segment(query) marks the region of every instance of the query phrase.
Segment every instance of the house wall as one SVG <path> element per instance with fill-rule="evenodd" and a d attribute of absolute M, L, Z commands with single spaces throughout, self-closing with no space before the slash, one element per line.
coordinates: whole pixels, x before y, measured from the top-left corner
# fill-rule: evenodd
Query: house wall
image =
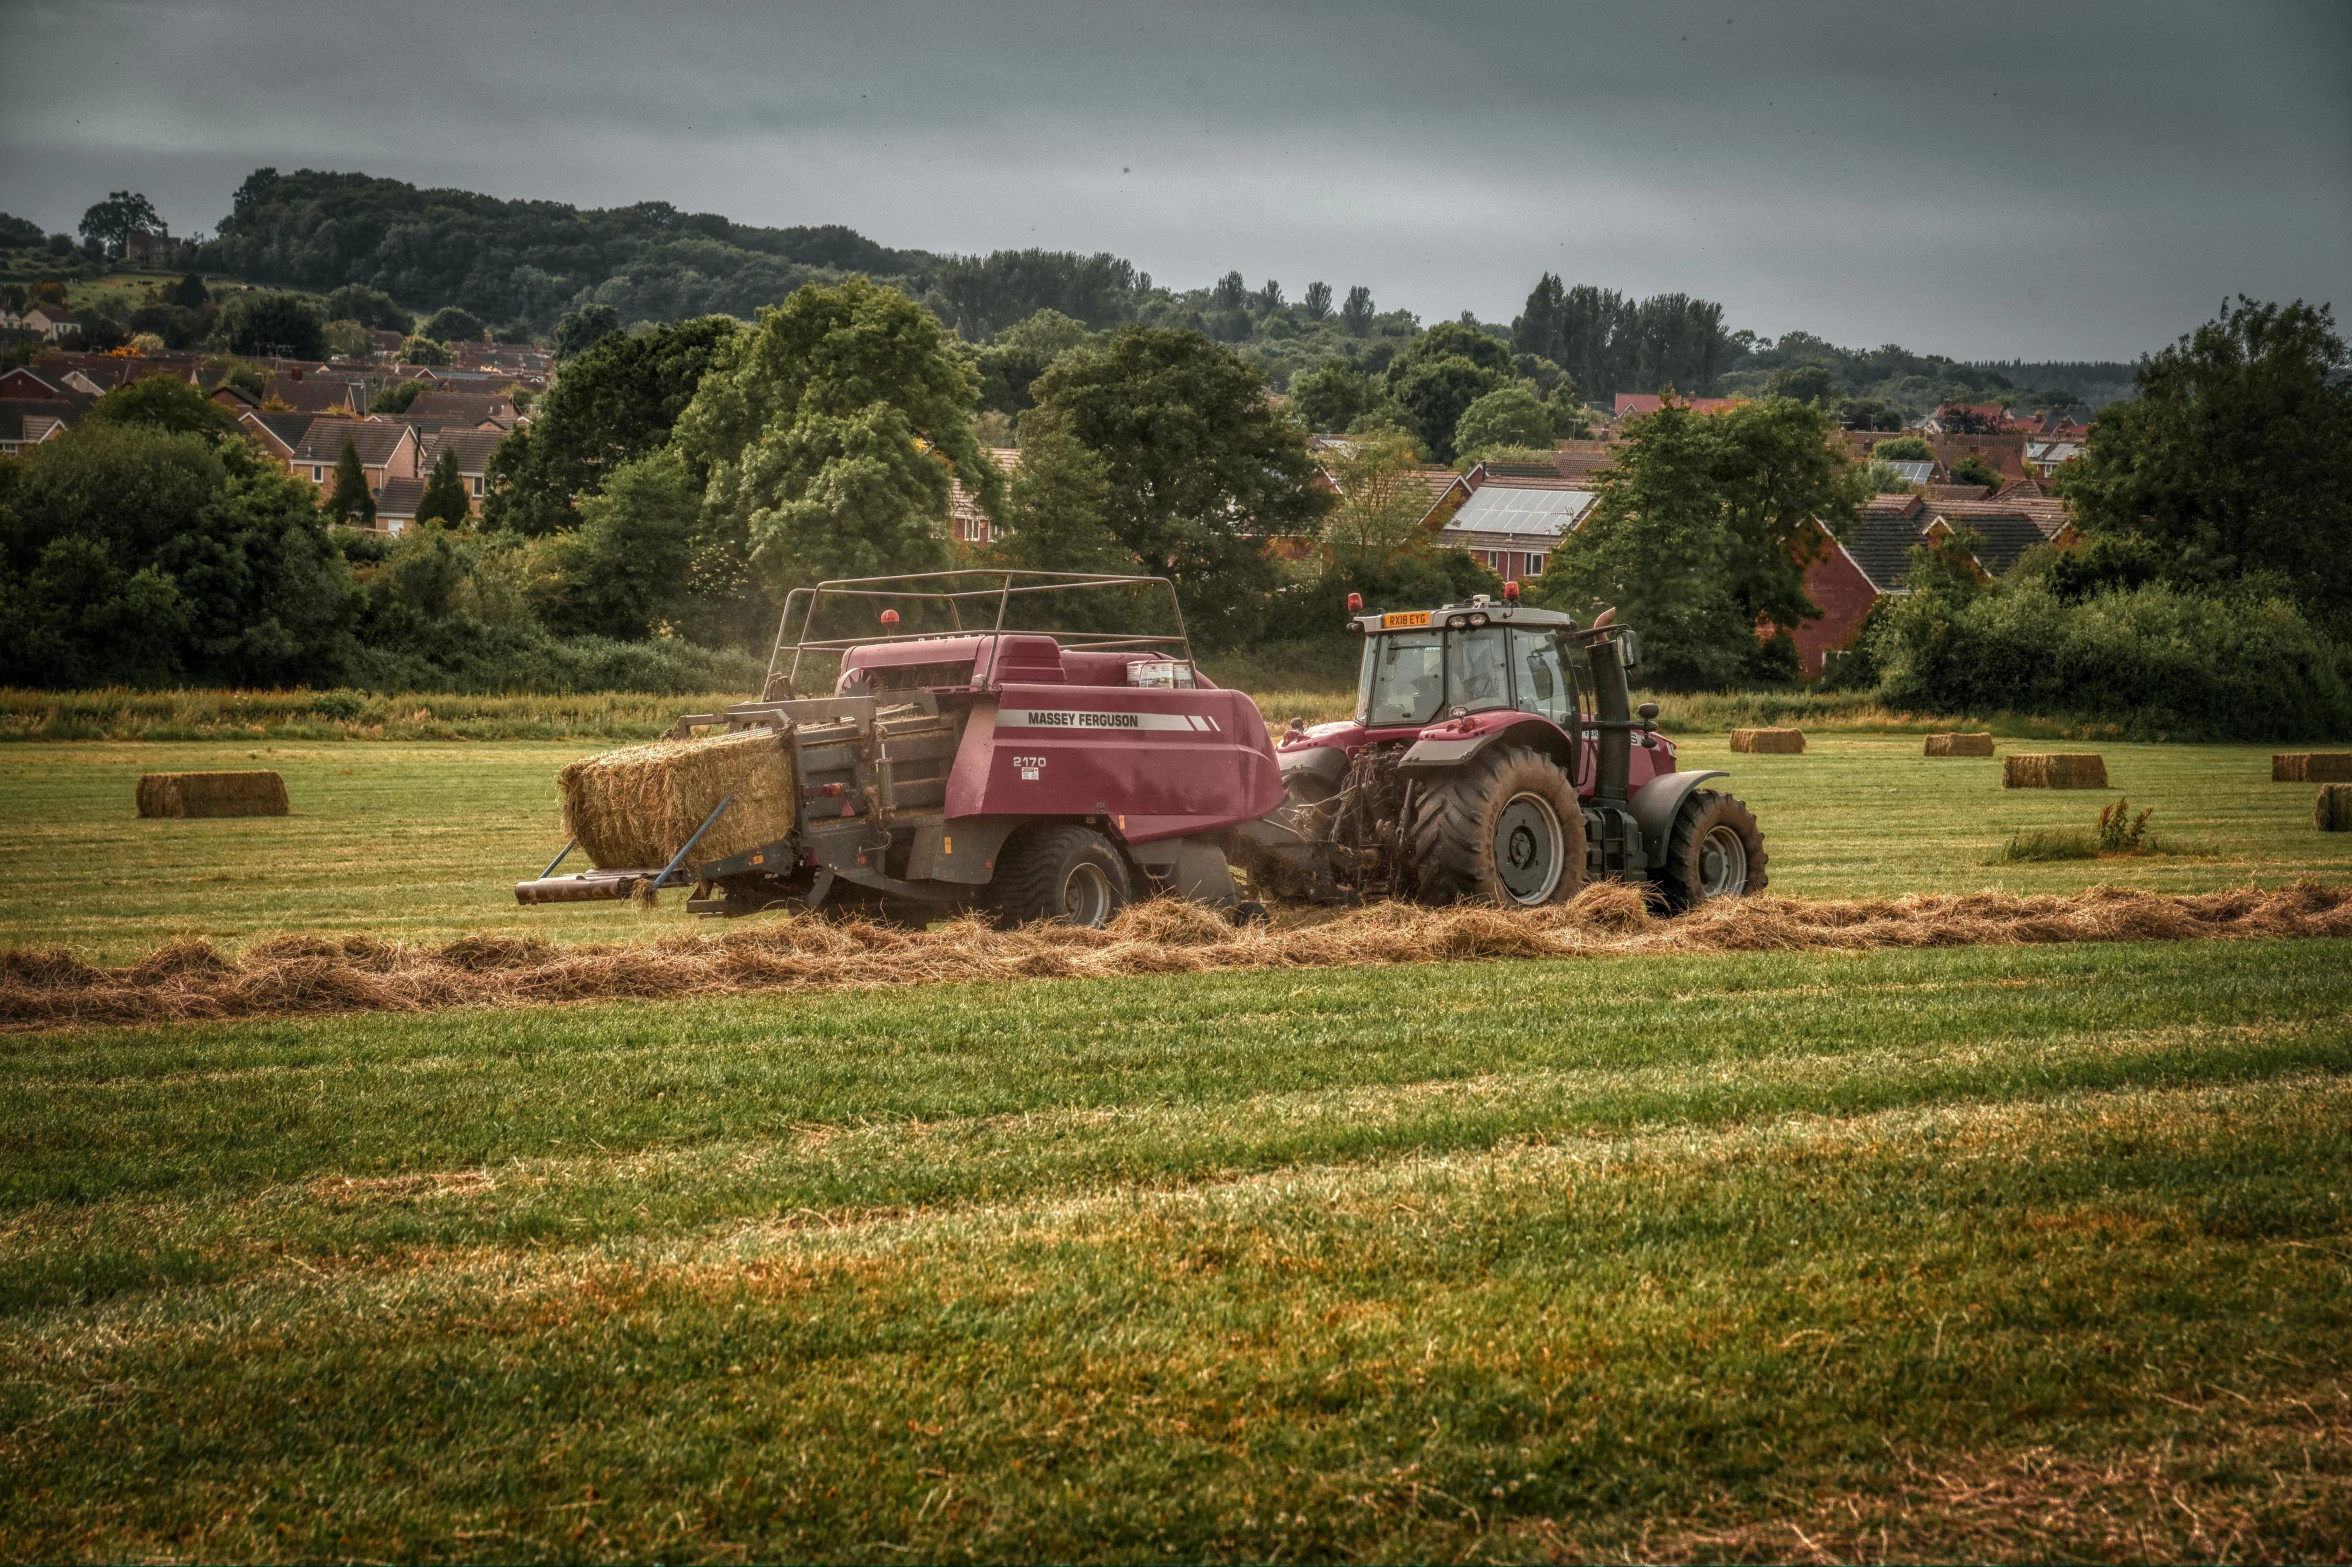
<path fill-rule="evenodd" d="M 1880 594 L 1842 549 L 1833 549 L 1808 567 L 1805 580 L 1807 596 L 1823 612 L 1820 618 L 1803 622 L 1791 633 L 1800 653 L 1802 672 L 1808 679 L 1821 673 L 1824 653 L 1850 646 Z"/>

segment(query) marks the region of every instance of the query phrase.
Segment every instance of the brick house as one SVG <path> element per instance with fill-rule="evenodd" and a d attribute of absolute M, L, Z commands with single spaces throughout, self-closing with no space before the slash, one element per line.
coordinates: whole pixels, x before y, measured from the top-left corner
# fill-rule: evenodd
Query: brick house
<path fill-rule="evenodd" d="M 333 417 L 314 417 L 287 462 L 291 473 L 315 486 L 322 500 L 331 495 L 336 467 L 346 442 L 356 449 L 371 494 L 380 494 L 386 481 L 417 478 L 418 434 L 406 424 Z"/>
<path fill-rule="evenodd" d="M 1569 480 L 1511 476 L 1487 478 L 1469 493 L 1437 533 L 1442 546 L 1465 549 L 1507 580 L 1528 580 L 1541 575 L 1561 537 L 1577 525 L 1594 500 L 1594 492 Z"/>
<path fill-rule="evenodd" d="M 470 513 L 479 515 L 487 484 L 487 471 L 491 457 L 506 432 L 496 429 L 486 430 L 450 428 L 431 431 L 422 436 L 416 468 L 420 478 L 429 478 L 444 451 L 455 453 L 460 477 L 467 490 Z"/>
<path fill-rule="evenodd" d="M 79 416 L 81 405 L 64 401 L 48 401 L 25 398 L 0 398 L 0 456 L 16 455 L 27 448 L 57 437 Z"/>

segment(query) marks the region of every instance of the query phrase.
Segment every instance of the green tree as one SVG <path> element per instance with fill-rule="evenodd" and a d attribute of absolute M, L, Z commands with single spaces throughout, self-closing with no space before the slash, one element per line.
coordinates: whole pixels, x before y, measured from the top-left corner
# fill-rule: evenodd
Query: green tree
<path fill-rule="evenodd" d="M 764 317 L 726 364 L 710 370 L 678 422 L 675 439 L 695 472 L 707 474 L 705 525 L 738 540 L 771 590 L 828 578 L 932 569 L 945 561 L 950 476 L 960 477 L 992 514 L 1001 507 L 1001 475 L 981 454 L 972 428 L 978 378 L 935 318 L 900 291 L 855 275 L 835 287 L 805 286 Z"/>
<path fill-rule="evenodd" d="M 454 357 L 444 343 L 420 334 L 406 338 L 399 351 L 400 363 L 433 367 L 446 366 L 454 363 Z"/>
<path fill-rule="evenodd" d="M 162 302 L 186 310 L 196 310 L 210 302 L 210 295 L 200 275 L 189 272 L 163 293 Z"/>
<path fill-rule="evenodd" d="M 1415 341 L 1391 364 L 1387 376 L 1387 394 L 1402 407 L 1423 451 L 1435 461 L 1450 464 L 1456 455 L 1455 431 L 1464 413 L 1481 397 L 1509 383 L 1514 376 L 1510 348 L 1475 327 L 1456 322 L 1441 322 Z"/>
<path fill-rule="evenodd" d="M 1416 448 L 1404 433 L 1394 431 L 1362 437 L 1329 462 L 1339 493 L 1325 520 L 1322 534 L 1335 564 L 1348 571 L 1378 570 L 1400 553 L 1428 542 L 1421 523 L 1433 507 Z"/>
<path fill-rule="evenodd" d="M 617 311 L 608 305 L 591 303 L 564 316 L 557 325 L 553 340 L 555 357 L 558 362 L 567 361 L 622 330 L 622 323 Z"/>
<path fill-rule="evenodd" d="M 1103 460 L 1110 480 L 1108 527 L 1147 572 L 1174 580 L 1189 624 L 1210 643 L 1238 641 L 1249 635 L 1279 574 L 1263 548 L 1267 536 L 1308 531 L 1318 522 L 1329 498 L 1311 484 L 1316 468 L 1298 424 L 1267 402 L 1258 370 L 1197 332 L 1128 326 L 1100 347 L 1064 355 L 1036 385 L 1039 409 Z"/>
<path fill-rule="evenodd" d="M 165 226 L 153 204 L 144 195 L 127 191 L 115 191 L 105 200 L 86 209 L 78 229 L 85 240 L 99 243 L 108 254 L 120 257 L 126 251 L 128 238 L 134 233 L 160 233 Z"/>
<path fill-rule="evenodd" d="M 1046 309 L 1000 332 L 979 354 L 980 404 L 984 408 L 1017 415 L 1034 405 L 1030 387 L 1058 355 L 1087 343 L 1092 335 L 1083 323 L 1056 310 Z"/>
<path fill-rule="evenodd" d="M 1828 415 L 1817 406 L 1774 397 L 1717 415 L 1701 415 L 1674 401 L 1638 423 L 1610 470 L 1598 480 L 1599 498 L 1581 526 L 1563 537 L 1537 590 L 1540 600 L 1587 616 L 1611 605 L 1643 635 L 1650 681 L 1670 689 L 1705 689 L 1772 675 L 1788 668 L 1787 632 L 1820 613 L 1804 594 L 1804 569 L 1827 545 L 1818 523 L 1842 534 L 1864 495 L 1860 478 L 1828 440 Z M 1770 645 L 1758 641 L 1759 624 L 1768 621 L 1780 633 Z"/>
<path fill-rule="evenodd" d="M 583 521 L 576 532 L 559 536 L 556 549 L 563 576 L 562 605 L 554 618 L 560 629 L 631 639 L 698 619 L 696 556 L 702 545 L 702 495 L 679 453 L 665 446 L 613 467 L 599 491 L 579 497 L 577 507 Z"/>
<path fill-rule="evenodd" d="M 1767 384 L 1771 394 L 1804 402 L 1817 402 L 1826 406 L 1835 402 L 1838 396 L 1837 378 L 1830 369 L 1817 365 L 1797 365 L 1774 373 Z"/>
<path fill-rule="evenodd" d="M 991 552 L 991 562 L 1038 570 L 1115 573 L 1136 571 L 1137 563 L 1107 526 L 1111 507 L 1110 473 L 1102 458 L 1052 419 L 1036 419 L 1025 432 L 1019 467 L 1010 485 L 1002 533 Z"/>
<path fill-rule="evenodd" d="M 347 437 L 337 461 L 333 478 L 333 489 L 326 502 L 325 512 L 331 522 L 364 529 L 373 529 L 377 504 L 367 484 L 363 465 L 353 441 Z"/>
<path fill-rule="evenodd" d="M 1511 382 L 1481 396 L 1463 412 L 1452 436 L 1457 455 L 1466 457 L 1497 449 L 1550 448 L 1557 438 L 1552 410 L 1523 382 Z"/>
<path fill-rule="evenodd" d="M 151 428 L 201 436 L 216 443 L 236 434 L 236 426 L 226 411 L 197 388 L 167 371 L 127 382 L 98 398 L 85 417 L 94 421 L 141 425 Z"/>
<path fill-rule="evenodd" d="M 439 342 L 453 344 L 460 341 L 480 342 L 487 328 L 481 318 L 458 306 L 445 306 L 434 313 L 418 330 L 418 335 Z"/>
<path fill-rule="evenodd" d="M 408 332 L 412 329 L 412 316 L 383 291 L 358 284 L 347 284 L 334 290 L 326 296 L 323 309 L 328 318 L 353 320 L 372 330 Z"/>
<path fill-rule="evenodd" d="M 1871 456 L 1886 461 L 1934 461 L 1934 449 L 1927 439 L 1921 436 L 1905 435 L 1878 442 L 1871 449 Z"/>
<path fill-rule="evenodd" d="M 1293 378 L 1289 388 L 1293 409 L 1307 429 L 1317 432 L 1345 431 L 1358 417 L 1376 407 L 1381 395 L 1370 378 L 1336 356 Z"/>
<path fill-rule="evenodd" d="M 348 572 L 304 486 L 242 441 L 169 429 L 135 418 L 90 418 L 18 459 L 0 462 L 0 683 L 47 687 L 188 680 L 217 685 L 268 685 L 340 678 L 356 607 Z"/>
<path fill-rule="evenodd" d="M 426 382 L 412 380 L 404 380 L 384 387 L 376 393 L 369 403 L 368 411 L 372 413 L 400 414 L 405 412 L 426 389 Z"/>
<path fill-rule="evenodd" d="M 1369 289 L 1361 284 L 1351 287 L 1341 308 L 1340 315 L 1343 330 L 1353 337 L 1368 336 L 1376 313 L 1376 308 Z"/>
<path fill-rule="evenodd" d="M 232 295 L 223 306 L 214 331 L 222 346 L 234 354 L 314 360 L 324 356 L 324 319 L 313 304 L 296 294 L 255 290 Z"/>
<path fill-rule="evenodd" d="M 455 451 L 446 448 L 436 461 L 418 503 L 417 522 L 440 521 L 452 527 L 461 527 L 467 523 L 471 514 L 470 498 L 460 471 Z"/>
<path fill-rule="evenodd" d="M 2312 622 L 2339 640 L 2352 640 L 2352 494 L 2342 482 L 2347 455 L 2352 453 L 2352 380 L 2346 380 L 2347 352 L 2328 307 L 2262 304 L 2242 297 L 2232 307 L 2138 367 L 2133 398 L 2104 407 L 2080 458 L 2059 471 L 2056 488 L 2070 501 L 2078 527 L 2091 536 L 2142 535 L 2162 552 L 2167 578 L 2185 587 L 2263 576 L 2278 582 Z"/>
<path fill-rule="evenodd" d="M 639 337 L 613 333 L 571 359 L 540 401 L 533 421 L 501 440 L 491 459 L 482 527 L 533 536 L 550 535 L 582 526 L 579 499 L 599 492 L 606 474 L 663 446 L 708 371 L 733 352 L 742 333 L 730 317 L 709 316 L 664 327 Z"/>
<path fill-rule="evenodd" d="M 1999 472 L 1975 454 L 1971 454 L 1948 466 L 1951 482 L 1964 485 L 1973 485 L 1998 489 L 2003 482 Z"/>

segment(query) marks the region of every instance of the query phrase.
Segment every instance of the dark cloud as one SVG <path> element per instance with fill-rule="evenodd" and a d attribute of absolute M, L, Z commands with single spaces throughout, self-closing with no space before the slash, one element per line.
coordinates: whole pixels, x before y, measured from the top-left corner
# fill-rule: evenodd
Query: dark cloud
<path fill-rule="evenodd" d="M 1725 300 L 1737 324 L 1983 356 L 2127 356 L 2186 330 L 2229 292 L 2344 300 L 2352 261 L 2352 8 L 2341 5 L 1727 5 L 860 6 L 853 9 L 552 4 L 304 8 L 224 3 L 13 5 L 0 81 L 0 206 L 64 228 L 106 188 L 144 188 L 181 230 L 216 223 L 236 182 L 255 165 L 331 167 L 597 205 L 656 198 L 760 223 L 846 222 L 890 243 L 956 251 L 1032 244 L 1120 251 L 1164 281 L 1188 285 L 1238 266 L 1253 280 L 1367 282 L 1385 305 L 1508 319 L 1541 269 L 1633 291 L 1685 290 Z"/>

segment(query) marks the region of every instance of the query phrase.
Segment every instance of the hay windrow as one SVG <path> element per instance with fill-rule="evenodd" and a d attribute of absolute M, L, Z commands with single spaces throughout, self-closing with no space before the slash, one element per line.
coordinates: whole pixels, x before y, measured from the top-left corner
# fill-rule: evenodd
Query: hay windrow
<path fill-rule="evenodd" d="M 630 747 L 564 766 L 557 778 L 565 829 L 598 868 L 661 867 L 679 852 L 720 802 L 732 795 L 732 803 L 696 845 L 697 862 L 728 857 L 772 842 L 791 832 L 797 821 L 797 787 L 789 742 L 777 731 L 763 729 Z"/>
<path fill-rule="evenodd" d="M 923 931 L 812 917 L 773 918 L 722 932 L 669 935 L 646 943 L 565 945 L 538 939 L 472 936 L 435 948 L 354 938 L 280 937 L 232 958 L 200 942 L 173 942 L 134 966 L 102 970 L 55 948 L 0 952 L 0 1026 L 22 1028 L 633 999 L 965 981 L 1141 976 L 1260 969 L 1675 953 L 1768 952 L 2195 939 L 2352 937 L 2352 887 L 2300 882 L 2278 888 L 2173 895 L 2102 886 L 2068 898 L 1986 892 L 1873 900 L 1811 900 L 1765 896 L 1715 903 L 1683 918 L 1658 918 L 1635 886 L 1598 883 L 1564 906 L 1536 911 L 1379 904 L 1289 928 L 1234 927 L 1199 907 L 1163 901 L 1132 908 L 1102 932 L 1043 924 L 1003 933 L 974 918 Z"/>

